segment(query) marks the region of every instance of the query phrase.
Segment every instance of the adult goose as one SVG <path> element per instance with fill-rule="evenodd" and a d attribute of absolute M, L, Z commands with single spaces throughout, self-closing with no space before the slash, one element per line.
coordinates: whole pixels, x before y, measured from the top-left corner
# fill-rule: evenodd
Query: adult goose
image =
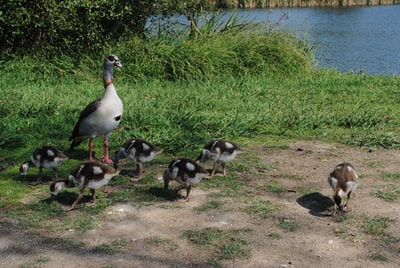
<path fill-rule="evenodd" d="M 173 189 L 173 194 L 178 194 L 182 189 L 186 189 L 186 196 L 182 198 L 176 200 L 180 202 L 185 202 L 189 200 L 189 195 L 192 185 L 199 183 L 202 179 L 208 175 L 208 172 L 201 166 L 191 159 L 180 158 L 175 160 L 171 161 L 168 167 L 165 171 L 162 177 L 164 184 L 164 188 L 168 189 L 169 184 L 170 180 L 175 180 L 180 184 Z"/>
<path fill-rule="evenodd" d="M 93 156 L 92 152 L 93 148 L 93 139 L 100 136 L 104 136 L 104 156 L 102 161 L 106 163 L 112 163 L 112 161 L 109 157 L 108 146 L 108 141 L 112 133 L 117 127 L 121 120 L 123 112 L 123 104 L 117 93 L 113 83 L 113 76 L 114 66 L 121 68 L 123 67 L 116 55 L 110 54 L 105 58 L 103 66 L 103 80 L 105 89 L 103 97 L 90 103 L 81 113 L 77 123 L 76 124 L 69 139 L 72 140 L 70 148 L 71 149 L 77 146 L 86 139 L 89 139 L 89 161 L 93 161 Z"/>
<path fill-rule="evenodd" d="M 223 171 L 222 175 L 225 176 L 226 172 L 225 163 L 229 162 L 235 158 L 237 154 L 241 152 L 241 149 L 234 143 L 229 141 L 223 140 L 211 140 L 205 145 L 200 154 L 195 160 L 197 162 L 204 162 L 209 159 L 211 159 L 213 163 L 213 169 L 212 167 L 211 177 L 215 176 L 219 162 L 221 164 Z"/>
<path fill-rule="evenodd" d="M 36 182 L 30 183 L 33 185 L 39 184 L 43 175 L 43 168 L 48 169 L 52 169 L 55 175 L 55 180 L 58 180 L 58 176 L 57 169 L 64 161 L 68 160 L 68 157 L 62 152 L 53 146 L 48 145 L 37 148 L 34 152 L 29 160 L 20 165 L 20 173 L 22 176 L 26 176 L 30 167 L 36 166 L 39 170 L 39 174 Z"/>
<path fill-rule="evenodd" d="M 79 190 L 79 195 L 70 208 L 64 210 L 68 211 L 73 210 L 81 200 L 85 189 L 89 187 L 92 198 L 91 205 L 95 204 L 96 200 L 95 194 L 95 190 L 100 188 L 108 183 L 114 176 L 118 175 L 120 171 L 112 168 L 103 164 L 92 161 L 88 162 L 81 163 L 74 169 L 66 180 L 58 180 L 52 183 L 50 187 L 50 192 L 53 199 L 64 187 L 70 188 L 76 186 Z"/>
<path fill-rule="evenodd" d="M 143 169 L 143 163 L 149 162 L 154 159 L 155 156 L 161 152 L 161 151 L 157 149 L 154 145 L 149 142 L 145 140 L 133 138 L 128 140 L 121 146 L 120 150 L 113 154 L 112 159 L 114 164 L 114 168 L 118 168 L 119 160 L 122 159 L 127 158 L 133 161 L 136 165 L 136 169 L 135 173 L 138 175 L 138 179 L 142 179 Z"/>
<path fill-rule="evenodd" d="M 351 164 L 347 163 L 344 163 L 337 165 L 331 173 L 328 178 L 328 182 L 332 188 L 334 192 L 333 198 L 335 203 L 335 209 L 333 215 L 337 214 L 342 215 L 345 211 L 347 209 L 347 205 L 350 198 L 351 193 L 357 188 L 358 184 L 358 175 L 355 169 Z"/>

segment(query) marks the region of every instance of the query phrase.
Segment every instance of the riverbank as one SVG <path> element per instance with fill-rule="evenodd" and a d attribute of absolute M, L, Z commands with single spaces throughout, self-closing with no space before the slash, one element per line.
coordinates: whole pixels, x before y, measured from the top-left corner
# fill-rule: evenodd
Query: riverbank
<path fill-rule="evenodd" d="M 216 1 L 215 6 L 222 8 L 261 8 L 284 7 L 329 7 L 340 6 L 344 7 L 361 6 L 387 5 L 400 4 L 400 0 L 260 0 L 241 0 L 235 1 L 224 0 L 220 1 Z"/>

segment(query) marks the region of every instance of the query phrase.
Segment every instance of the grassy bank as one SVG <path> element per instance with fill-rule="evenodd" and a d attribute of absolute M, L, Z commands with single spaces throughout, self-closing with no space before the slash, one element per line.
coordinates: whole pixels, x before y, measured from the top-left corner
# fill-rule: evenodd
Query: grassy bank
<path fill-rule="evenodd" d="M 159 170 L 148 172 L 141 186 L 113 194 L 112 201 L 100 201 L 98 206 L 87 209 L 83 218 L 78 221 L 76 217 L 64 217 L 57 203 L 36 202 L 48 196 L 48 186 L 43 184 L 34 190 L 19 176 L 18 165 L 28 159 L 36 147 L 51 143 L 66 153 L 69 146 L 69 137 L 82 109 L 91 101 L 103 95 L 103 87 L 100 76 L 103 57 L 110 52 L 117 54 L 125 68 L 115 71 L 115 84 L 125 109 L 121 124 L 114 132 L 110 141 L 111 151 L 117 150 L 127 139 L 135 136 L 146 139 L 161 148 L 164 153 L 155 162 L 164 167 L 174 156 L 194 158 L 208 140 L 218 138 L 231 139 L 244 146 L 251 146 L 254 142 L 279 146 L 289 139 L 317 139 L 373 149 L 399 147 L 399 127 L 400 78 L 371 76 L 315 69 L 312 63 L 312 53 L 306 43 L 286 33 L 249 30 L 246 26 L 227 29 L 216 35 L 211 32 L 204 31 L 194 38 L 145 40 L 131 39 L 94 57 L 85 55 L 74 58 L 43 59 L 31 57 L 17 58 L 3 63 L 0 69 L 0 113 L 2 120 L 0 127 L 0 208 L 19 220 L 22 225 L 38 229 L 46 218 L 54 230 L 73 228 L 93 228 L 92 215 L 100 213 L 112 202 L 134 198 L 145 204 L 159 197 L 149 194 L 149 189 L 161 187 L 152 179 Z M 76 163 L 87 159 L 87 147 L 85 142 L 72 153 L 67 153 L 71 159 L 61 167 L 60 174 L 64 178 Z M 95 140 L 96 157 L 102 156 L 102 138 Z M 122 186 L 128 181 L 126 177 L 120 176 L 111 184 Z M 235 192 L 238 185 L 228 179 L 225 189 Z M 251 169 L 251 160 L 238 167 L 242 172 Z M 28 180 L 33 180 L 37 174 L 33 169 Z"/>

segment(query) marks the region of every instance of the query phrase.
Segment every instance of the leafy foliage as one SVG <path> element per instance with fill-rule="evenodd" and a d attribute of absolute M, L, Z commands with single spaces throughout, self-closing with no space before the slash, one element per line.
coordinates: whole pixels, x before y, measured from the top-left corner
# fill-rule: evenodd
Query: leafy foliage
<path fill-rule="evenodd" d="M 35 52 L 44 52 L 49 56 L 59 55 L 64 53 L 71 54 L 81 51 L 92 52 L 103 48 L 116 42 L 126 33 L 139 35 L 143 33 L 147 18 L 156 11 L 155 0 L 146 1 L 142 0 L 126 0 L 122 1 L 112 0 L 104 0 L 60 1 L 48 0 L 30 1 L 26 0 L 20 1 L 11 1 L 1 0 L 1 6 L 0 32 L 1 30 L 0 48 L 2 52 L 20 52 L 24 54 L 28 51 Z"/>

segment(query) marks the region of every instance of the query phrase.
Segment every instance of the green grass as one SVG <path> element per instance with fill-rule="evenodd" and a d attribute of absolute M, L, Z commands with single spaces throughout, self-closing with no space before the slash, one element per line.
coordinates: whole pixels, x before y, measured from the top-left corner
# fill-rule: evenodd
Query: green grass
<path fill-rule="evenodd" d="M 386 201 L 397 201 L 400 197 L 400 185 L 389 184 L 379 187 L 381 190 L 371 192 L 372 195 L 380 198 Z"/>
<path fill-rule="evenodd" d="M 363 225 L 362 223 L 362 228 L 365 233 L 369 235 L 376 235 L 381 236 L 386 235 L 386 230 L 389 224 L 390 223 L 394 222 L 394 220 L 387 217 L 382 217 L 380 216 L 370 217 L 369 216 L 364 219 Z"/>
<path fill-rule="evenodd" d="M 220 196 L 221 197 L 237 197 L 244 194 L 241 192 L 244 182 L 244 181 L 229 173 L 224 177 L 220 176 L 216 176 L 211 179 L 206 179 L 202 180 L 202 184 L 201 185 L 202 189 L 209 190 L 215 190 L 220 191 L 212 196 L 216 197 Z"/>
<path fill-rule="evenodd" d="M 252 217 L 265 219 L 269 218 L 272 214 L 277 208 L 278 207 L 271 202 L 267 200 L 259 199 L 252 199 L 250 205 L 244 208 L 244 212 L 245 212 L 251 215 Z"/>
<path fill-rule="evenodd" d="M 265 183 L 264 186 L 265 191 L 272 193 L 283 193 L 287 192 L 287 190 L 286 188 L 281 186 L 278 181 L 274 180 L 272 180 Z"/>
<path fill-rule="evenodd" d="M 297 221 L 293 219 L 282 216 L 277 216 L 275 217 L 278 221 L 278 224 L 277 224 L 279 228 L 280 228 L 286 232 L 295 232 L 299 225 Z"/>
<path fill-rule="evenodd" d="M 243 234 L 251 230 L 231 229 L 233 230 L 223 230 L 215 228 L 206 228 L 199 230 L 187 230 L 183 232 L 183 237 L 184 237 L 194 244 L 212 253 L 212 258 L 219 260 L 226 260 L 245 259 L 250 257 L 251 253 L 251 249 L 249 244 L 242 237 Z"/>
<path fill-rule="evenodd" d="M 211 200 L 204 203 L 198 207 L 196 207 L 196 210 L 200 212 L 203 212 L 212 210 L 219 209 L 223 206 L 223 202 L 216 200 Z"/>
<path fill-rule="evenodd" d="M 93 249 L 96 253 L 103 254 L 115 254 L 121 252 L 123 247 L 127 245 L 128 243 L 127 241 L 123 240 L 116 240 L 110 243 L 104 243 L 97 246 Z"/>
<path fill-rule="evenodd" d="M 400 182 L 400 173 L 389 173 L 387 172 L 383 174 L 384 177 L 384 181 L 389 182 Z"/>
<path fill-rule="evenodd" d="M 381 253 L 377 252 L 373 252 L 371 255 L 371 257 L 374 261 L 375 260 L 383 262 L 387 262 L 389 259 L 389 257 Z"/>

